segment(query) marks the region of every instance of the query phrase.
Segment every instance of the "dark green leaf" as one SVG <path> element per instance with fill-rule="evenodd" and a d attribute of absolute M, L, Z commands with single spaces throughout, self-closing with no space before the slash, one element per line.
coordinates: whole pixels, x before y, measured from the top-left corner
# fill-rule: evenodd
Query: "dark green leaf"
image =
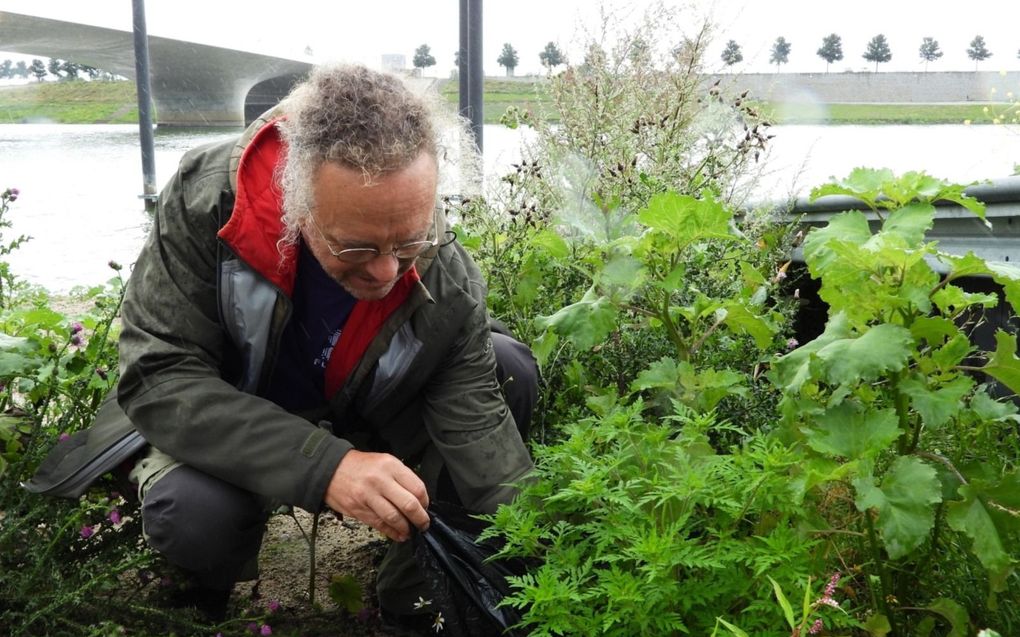
<path fill-rule="evenodd" d="M 775 334 L 775 329 L 773 325 L 760 316 L 752 312 L 743 304 L 736 302 L 729 302 L 724 307 L 726 313 L 723 323 L 735 332 L 751 336 L 758 348 L 764 349 L 770 345 Z"/>
<path fill-rule="evenodd" d="M 924 382 L 916 378 L 909 378 L 899 384 L 899 389 L 910 397 L 913 408 L 921 415 L 922 421 L 928 428 L 938 428 L 947 422 L 957 414 L 963 405 L 962 399 L 973 387 L 974 381 L 967 377 L 961 376 L 939 388 L 934 390 L 927 387 Z"/>
<path fill-rule="evenodd" d="M 969 616 L 965 609 L 958 603 L 952 600 L 945 598 L 938 598 L 924 609 L 940 615 L 947 620 L 951 628 L 947 637 L 967 637 L 970 623 Z"/>
<path fill-rule="evenodd" d="M 932 504 L 941 501 L 941 488 L 934 469 L 917 458 L 902 456 L 895 460 L 882 479 L 880 486 L 875 485 L 873 477 L 863 476 L 853 481 L 857 494 L 855 501 L 858 510 L 865 512 L 873 508 L 878 514 L 877 525 L 881 532 L 885 547 L 890 557 L 897 559 L 910 553 L 924 541 L 934 524 L 934 512 Z"/>
<path fill-rule="evenodd" d="M 352 575 L 344 575 L 336 574 L 331 577 L 329 588 L 329 596 L 334 602 L 352 614 L 356 614 L 362 609 L 364 605 L 362 597 L 364 593 L 359 582 Z"/>
<path fill-rule="evenodd" d="M 880 324 L 867 330 L 860 338 L 840 339 L 826 345 L 817 352 L 817 357 L 824 362 L 826 380 L 832 384 L 841 384 L 861 380 L 873 380 L 889 372 L 894 372 L 903 368 L 913 352 L 913 338 L 909 330 L 900 326 L 889 324 Z"/>
<path fill-rule="evenodd" d="M 970 485 L 964 485 L 958 489 L 964 500 L 949 502 L 947 506 L 947 521 L 953 529 L 966 535 L 973 541 L 972 548 L 975 555 L 991 575 L 992 589 L 997 592 L 1004 590 L 1004 580 L 1012 566 L 1012 561 L 1004 546 L 1003 539 L 991 516 L 986 504 L 980 496 L 978 490 Z"/>
<path fill-rule="evenodd" d="M 1020 393 L 1020 361 L 1015 354 L 1017 348 L 1016 337 L 1000 329 L 996 333 L 996 349 L 988 363 L 980 369 L 1002 383 L 1015 393 Z"/>
<path fill-rule="evenodd" d="M 895 412 L 891 409 L 876 410 L 864 409 L 851 402 L 844 402 L 828 410 L 818 419 L 815 426 L 805 430 L 809 447 L 821 453 L 834 457 L 840 457 L 852 460 L 875 457 L 890 446 L 901 434 Z"/>
<path fill-rule="evenodd" d="M 617 326 L 618 310 L 607 298 L 598 294 L 593 287 L 588 290 L 580 301 L 561 309 L 551 316 L 536 318 L 536 324 L 543 329 L 551 329 L 561 336 L 571 341 L 579 349 L 586 350 L 603 341 Z"/>

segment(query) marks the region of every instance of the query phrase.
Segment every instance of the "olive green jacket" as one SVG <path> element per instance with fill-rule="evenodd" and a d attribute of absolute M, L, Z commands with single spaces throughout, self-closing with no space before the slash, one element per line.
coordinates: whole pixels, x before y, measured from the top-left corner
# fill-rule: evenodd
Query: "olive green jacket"
<path fill-rule="evenodd" d="M 390 452 L 420 472 L 431 492 L 444 465 L 465 507 L 488 513 L 514 496 L 511 484 L 529 472 L 533 464 L 498 388 L 481 274 L 458 242 L 448 242 L 418 261 L 420 277 L 403 303 L 390 315 L 340 389 L 315 413 L 291 414 L 264 397 L 280 337 L 291 311 L 290 299 L 277 283 L 266 256 L 268 246 L 276 247 L 277 235 L 254 237 L 261 263 L 253 264 L 241 256 L 250 246 L 230 246 L 216 235 L 235 211 L 238 164 L 246 145 L 266 122 L 260 119 L 238 142 L 218 143 L 189 152 L 159 198 L 154 225 L 134 268 L 124 301 L 117 400 L 123 411 L 107 406 L 93 427 L 95 438 L 117 438 L 108 431 L 133 426 L 151 444 L 180 461 L 269 499 L 317 511 L 336 466 L 350 448 Z M 443 236 L 442 216 L 437 213 L 437 235 Z"/>

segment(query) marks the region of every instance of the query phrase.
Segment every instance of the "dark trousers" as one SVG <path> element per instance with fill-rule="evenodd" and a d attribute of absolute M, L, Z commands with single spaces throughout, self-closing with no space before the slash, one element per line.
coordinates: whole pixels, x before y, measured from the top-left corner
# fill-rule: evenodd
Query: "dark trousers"
<path fill-rule="evenodd" d="M 202 586 L 217 589 L 230 588 L 235 581 L 256 576 L 254 566 L 269 515 L 258 496 L 185 465 L 180 465 L 168 472 L 152 484 L 145 496 L 142 508 L 143 523 L 148 542 L 171 562 L 191 572 Z M 505 335 L 493 333 L 492 337 L 497 363 L 497 376 L 509 408 L 525 440 L 538 394 L 538 369 L 530 350 L 524 345 Z"/>

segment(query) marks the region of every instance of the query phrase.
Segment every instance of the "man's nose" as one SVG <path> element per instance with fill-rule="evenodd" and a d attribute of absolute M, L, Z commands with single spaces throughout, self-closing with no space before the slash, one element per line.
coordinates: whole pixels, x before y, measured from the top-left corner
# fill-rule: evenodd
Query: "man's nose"
<path fill-rule="evenodd" d="M 365 267 L 369 274 L 375 279 L 379 281 L 389 281 L 397 277 L 399 267 L 399 262 L 395 255 L 390 253 L 386 254 L 380 254 L 366 264 Z"/>

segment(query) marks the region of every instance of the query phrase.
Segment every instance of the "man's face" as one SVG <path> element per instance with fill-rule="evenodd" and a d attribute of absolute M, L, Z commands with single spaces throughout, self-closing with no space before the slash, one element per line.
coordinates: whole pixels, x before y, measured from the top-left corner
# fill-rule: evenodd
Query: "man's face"
<path fill-rule="evenodd" d="M 368 184 L 361 171 L 326 162 L 313 175 L 313 190 L 316 207 L 302 229 L 303 237 L 316 259 L 327 273 L 357 299 L 374 300 L 384 298 L 396 282 L 413 264 L 413 260 L 403 261 L 388 253 L 406 244 L 426 239 L 432 226 L 437 182 L 437 169 L 435 161 L 428 153 L 422 153 L 414 162 L 399 171 L 379 176 Z M 365 263 L 355 264 L 345 262 L 331 254 L 330 247 L 333 252 L 353 248 L 376 248 L 381 254 Z"/>

